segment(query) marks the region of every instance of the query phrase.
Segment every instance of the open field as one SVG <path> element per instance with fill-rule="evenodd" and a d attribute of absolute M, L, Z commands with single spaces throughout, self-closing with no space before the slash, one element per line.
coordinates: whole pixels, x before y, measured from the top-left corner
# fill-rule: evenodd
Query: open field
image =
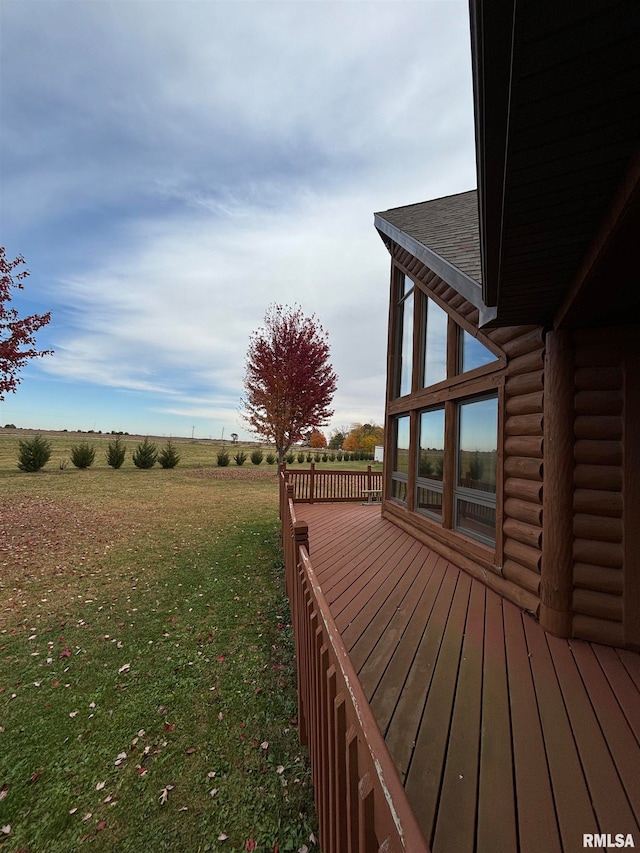
<path fill-rule="evenodd" d="M 293 648 L 278 545 L 277 486 L 274 465 L 214 468 L 208 444 L 180 442 L 184 458 L 177 469 L 138 471 L 129 460 L 117 472 L 107 467 L 103 455 L 89 471 L 59 466 L 76 439 L 106 443 L 107 436 L 51 436 L 55 456 L 39 474 L 23 474 L 16 467 L 18 437 L 0 430 L 0 841 L 2 853 L 64 853 L 85 847 L 110 853 L 146 850 L 190 851 L 230 850 L 291 851 L 314 847 L 314 813 L 307 764 L 297 739 Z"/>
<path fill-rule="evenodd" d="M 72 446 L 85 442 L 96 448 L 95 469 L 107 469 L 106 452 L 109 441 L 117 437 L 109 434 L 0 429 L 0 473 L 16 471 L 20 440 L 40 434 L 50 442 L 52 455 L 44 470 L 50 472 L 63 466 L 71 470 L 70 454 Z M 233 456 L 242 450 L 248 456 L 243 468 L 271 472 L 275 481 L 275 466 L 266 464 L 266 455 L 276 449 L 266 444 L 243 442 L 234 443 L 213 439 L 171 438 L 181 456 L 179 467 L 198 468 L 217 467 L 217 453 L 225 447 L 230 457 L 229 468 L 237 468 Z M 293 467 L 309 467 L 305 457 L 311 452 L 316 465 L 337 470 L 346 469 L 353 470 L 364 469 L 371 463 L 373 470 L 382 470 L 382 465 L 361 461 L 332 461 L 322 462 L 322 451 L 295 448 L 294 453 L 304 451 L 305 461 L 301 464 L 294 460 Z M 121 438 L 126 447 L 126 456 L 123 469 L 135 467 L 131 459 L 132 452 L 145 436 L 122 435 Z M 259 466 L 253 465 L 250 460 L 251 451 L 262 448 L 265 458 Z M 159 450 L 165 445 L 167 438 L 150 436 L 150 440 L 154 442 Z"/>

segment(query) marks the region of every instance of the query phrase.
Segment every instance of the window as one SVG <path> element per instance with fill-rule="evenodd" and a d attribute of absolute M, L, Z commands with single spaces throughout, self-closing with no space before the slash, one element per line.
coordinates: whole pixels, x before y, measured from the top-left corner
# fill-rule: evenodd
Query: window
<path fill-rule="evenodd" d="M 492 397 L 459 403 L 457 407 L 458 437 L 456 452 L 456 483 L 454 492 L 455 504 L 455 528 L 483 541 L 493 544 L 495 540 L 497 441 L 497 397 Z"/>
<path fill-rule="evenodd" d="M 447 379 L 447 339 L 448 317 L 446 313 L 439 305 L 425 296 L 424 301 L 424 310 L 426 315 L 423 319 L 423 327 L 425 331 L 423 372 L 422 386 L 426 387 Z"/>
<path fill-rule="evenodd" d="M 390 500 L 415 515 L 416 526 L 440 525 L 445 542 L 450 541 L 452 532 L 456 531 L 485 545 L 496 546 L 496 489 L 498 442 L 498 388 L 502 386 L 505 360 L 495 353 L 490 339 L 441 301 L 437 290 L 432 291 L 395 268 L 394 289 L 395 367 L 390 390 Z"/>
<path fill-rule="evenodd" d="M 410 393 L 412 389 L 413 339 L 414 289 L 412 282 L 404 276 L 400 276 L 399 285 L 400 296 L 398 304 L 398 328 L 397 339 L 399 362 L 397 381 L 397 396 L 403 396 Z"/>
<path fill-rule="evenodd" d="M 410 416 L 403 416 L 395 419 L 394 426 L 395 440 L 393 448 L 392 478 L 391 493 L 392 498 L 403 503 L 407 502 L 410 436 Z"/>
<path fill-rule="evenodd" d="M 459 336 L 459 372 L 463 373 L 467 372 L 496 360 L 496 356 L 486 347 L 479 341 L 465 330 L 461 330 L 463 334 Z"/>
<path fill-rule="evenodd" d="M 420 413 L 420 429 L 418 467 L 416 508 L 420 513 L 442 520 L 444 451 L 444 408 L 439 408 Z"/>

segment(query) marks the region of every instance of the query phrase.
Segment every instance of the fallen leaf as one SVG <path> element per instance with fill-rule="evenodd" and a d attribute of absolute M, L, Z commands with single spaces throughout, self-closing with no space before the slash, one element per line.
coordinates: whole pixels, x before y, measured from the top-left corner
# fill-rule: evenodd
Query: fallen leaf
<path fill-rule="evenodd" d="M 104 798 L 103 803 L 110 803 L 113 797 L 111 796 L 113 795 L 108 795 L 108 796 Z"/>
<path fill-rule="evenodd" d="M 79 808 L 75 807 L 69 810 L 69 814 L 72 815 L 76 813 L 78 809 Z"/>
<path fill-rule="evenodd" d="M 255 851 L 255 850 L 257 846 L 256 842 L 253 838 L 249 838 L 246 842 L 245 849 L 251 853 L 251 851 Z"/>
<path fill-rule="evenodd" d="M 269 742 L 265 741 L 264 740 L 261 744 L 261 747 L 263 750 L 267 750 L 269 746 Z"/>
<path fill-rule="evenodd" d="M 58 657 L 61 658 L 70 658 L 71 656 L 71 651 L 68 649 L 64 649 L 59 653 Z"/>
<path fill-rule="evenodd" d="M 222 833 L 218 836 L 218 840 L 220 841 L 224 841 L 227 840 L 228 836 L 224 833 Z"/>
<path fill-rule="evenodd" d="M 5 782 L 0 789 L 0 801 L 4 799 L 7 795 L 8 791 L 8 786 Z"/>
<path fill-rule="evenodd" d="M 214 788 L 210 791 L 210 795 L 211 797 L 215 797 L 218 792 L 218 788 Z"/>
<path fill-rule="evenodd" d="M 41 772 L 41 768 L 31 775 L 29 782 L 32 784 L 38 781 L 40 777 Z"/>
<path fill-rule="evenodd" d="M 186 750 L 186 754 L 190 755 L 195 753 L 197 749 L 193 748 L 189 748 Z"/>
<path fill-rule="evenodd" d="M 118 673 L 121 673 L 126 672 L 130 669 L 130 665 L 131 664 L 127 663 L 123 665 L 123 666 L 119 668 Z"/>
<path fill-rule="evenodd" d="M 8 836 L 11 832 L 11 825 L 2 825 L 1 830 L 2 834 Z"/>
<path fill-rule="evenodd" d="M 89 820 L 92 816 L 92 813 L 86 813 L 82 819 L 83 822 L 85 822 Z"/>
<path fill-rule="evenodd" d="M 165 722 L 164 726 L 164 730 L 168 732 L 174 731 L 176 728 L 176 724 L 170 724 Z"/>
<path fill-rule="evenodd" d="M 98 791 L 102 790 L 105 786 L 106 783 L 103 781 L 96 783 L 96 791 Z"/>
<path fill-rule="evenodd" d="M 276 769 L 276 771 L 280 776 L 284 771 L 285 769 L 283 765 L 279 765 Z"/>
<path fill-rule="evenodd" d="M 78 713 L 77 709 L 76 711 L 71 712 L 69 713 L 69 717 L 74 718 Z"/>
<path fill-rule="evenodd" d="M 159 799 L 161 805 L 165 805 L 168 800 L 169 792 L 173 789 L 173 785 L 167 785 L 161 792 Z"/>
<path fill-rule="evenodd" d="M 97 824 L 96 831 L 101 831 L 105 829 L 106 825 L 106 821 L 102 820 Z"/>

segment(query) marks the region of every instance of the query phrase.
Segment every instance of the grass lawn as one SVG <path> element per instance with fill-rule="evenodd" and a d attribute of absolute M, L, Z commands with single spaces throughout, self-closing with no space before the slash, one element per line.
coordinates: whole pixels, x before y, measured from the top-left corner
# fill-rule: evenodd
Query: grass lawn
<path fill-rule="evenodd" d="M 200 447 L 196 461 L 171 470 L 138 471 L 129 460 L 116 472 L 102 460 L 91 470 L 62 469 L 53 459 L 40 474 L 22 474 L 16 467 L 17 438 L 0 433 L 0 849 L 5 853 L 64 853 L 85 848 L 112 852 L 169 850 L 181 853 L 212 850 L 314 851 L 316 827 L 308 765 L 298 742 L 293 647 L 278 544 L 277 487 L 274 466 L 216 469 Z M 56 457 L 65 458 L 74 436 L 53 439 Z"/>

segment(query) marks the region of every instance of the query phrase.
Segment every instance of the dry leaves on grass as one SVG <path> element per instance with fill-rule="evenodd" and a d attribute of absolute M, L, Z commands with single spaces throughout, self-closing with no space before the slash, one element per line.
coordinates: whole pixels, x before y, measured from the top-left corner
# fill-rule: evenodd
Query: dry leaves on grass
<path fill-rule="evenodd" d="M 104 555 L 115 541 L 122 540 L 132 529 L 131 519 L 123 509 L 87 507 L 66 499 L 54 500 L 32 496 L 23 496 L 18 500 L 0 500 L 0 577 L 11 577 L 17 570 L 21 581 L 26 574 L 35 577 L 45 577 L 54 574 L 62 574 L 74 568 L 80 568 L 90 557 Z"/>

